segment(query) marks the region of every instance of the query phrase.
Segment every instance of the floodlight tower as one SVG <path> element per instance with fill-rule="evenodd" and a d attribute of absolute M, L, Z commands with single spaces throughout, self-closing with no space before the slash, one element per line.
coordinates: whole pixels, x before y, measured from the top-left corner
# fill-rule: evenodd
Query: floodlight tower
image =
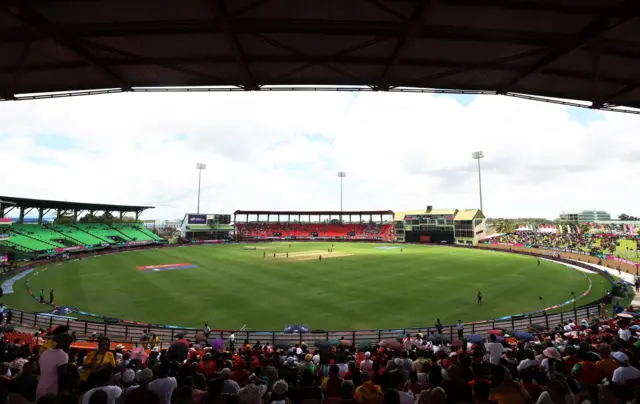
<path fill-rule="evenodd" d="M 342 214 L 343 206 L 343 179 L 346 178 L 346 172 L 341 171 L 337 173 L 337 177 L 341 178 L 340 179 L 340 210 Z"/>
<path fill-rule="evenodd" d="M 200 203 L 201 183 L 201 175 L 202 171 L 206 169 L 206 164 L 202 163 L 196 163 L 196 168 L 199 172 L 198 191 L 197 210 L 197 214 L 199 214 Z"/>
<path fill-rule="evenodd" d="M 472 158 L 477 160 L 478 164 L 479 191 L 480 205 L 480 209 L 484 214 L 483 208 L 482 193 L 481 172 L 481 167 L 480 160 L 485 157 L 482 151 L 477 151 L 472 153 Z"/>

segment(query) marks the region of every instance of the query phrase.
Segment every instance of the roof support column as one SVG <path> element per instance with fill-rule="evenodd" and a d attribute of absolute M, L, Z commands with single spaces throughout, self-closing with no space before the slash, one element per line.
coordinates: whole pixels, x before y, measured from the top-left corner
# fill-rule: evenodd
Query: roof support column
<path fill-rule="evenodd" d="M 18 224 L 22 224 L 24 222 L 25 208 L 22 206 L 21 206 L 18 220 Z"/>
<path fill-rule="evenodd" d="M 43 222 L 44 210 L 43 208 L 38 208 L 38 224 L 41 225 L 42 225 Z"/>

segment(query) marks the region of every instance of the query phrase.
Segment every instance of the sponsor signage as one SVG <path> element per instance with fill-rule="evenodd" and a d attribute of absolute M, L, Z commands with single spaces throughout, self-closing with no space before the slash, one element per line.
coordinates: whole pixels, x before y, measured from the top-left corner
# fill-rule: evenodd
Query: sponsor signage
<path fill-rule="evenodd" d="M 0 225 L 12 224 L 10 223 L 12 223 L 12 219 L 10 218 L 0 218 Z"/>
<path fill-rule="evenodd" d="M 53 250 L 57 253 L 58 253 L 74 251 L 78 251 L 83 250 L 87 247 L 84 246 L 70 246 L 72 247 L 56 248 Z"/>
<path fill-rule="evenodd" d="M 124 245 L 129 246 L 141 245 L 154 243 L 154 241 L 152 240 L 141 240 L 139 241 L 132 241 L 124 243 Z"/>
<path fill-rule="evenodd" d="M 207 221 L 207 216 L 205 215 L 189 215 L 187 224 L 197 224 L 206 225 Z"/>
<path fill-rule="evenodd" d="M 607 259 L 622 263 L 623 263 L 634 266 L 638 266 L 639 263 L 616 257 L 611 255 L 607 255 L 606 258 Z"/>

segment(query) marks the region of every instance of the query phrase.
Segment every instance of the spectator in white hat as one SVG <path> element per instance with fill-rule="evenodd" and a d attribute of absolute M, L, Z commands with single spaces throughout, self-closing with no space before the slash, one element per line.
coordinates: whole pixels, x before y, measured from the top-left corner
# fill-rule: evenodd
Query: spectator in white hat
<path fill-rule="evenodd" d="M 640 371 L 636 368 L 629 365 L 629 359 L 627 355 L 620 351 L 611 353 L 611 357 L 620 363 L 621 366 L 614 371 L 612 381 L 617 384 L 622 385 L 626 384 L 629 380 L 640 380 Z"/>
<path fill-rule="evenodd" d="M 364 371 L 371 372 L 373 368 L 373 361 L 370 359 L 371 353 L 367 351 L 365 354 L 365 359 L 360 362 L 360 367 L 361 371 Z"/>

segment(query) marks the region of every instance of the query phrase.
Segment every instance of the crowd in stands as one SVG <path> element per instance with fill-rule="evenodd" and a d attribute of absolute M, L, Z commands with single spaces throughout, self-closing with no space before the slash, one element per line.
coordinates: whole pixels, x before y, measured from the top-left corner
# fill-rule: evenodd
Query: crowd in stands
<path fill-rule="evenodd" d="M 550 330 L 519 334 L 512 330 L 491 330 L 487 336 L 465 335 L 463 327 L 459 329 L 459 338 L 450 342 L 437 327 L 430 335 L 416 334 L 357 347 L 344 340 L 308 347 L 304 343 L 282 348 L 260 343 L 235 345 L 235 336 L 217 350 L 206 342 L 192 343 L 181 335 L 167 350 L 135 348 L 128 352 L 120 344 L 111 352 L 109 338 L 100 337 L 97 350 L 89 352 L 70 348 L 74 339 L 66 326 L 58 326 L 47 338 L 37 335 L 26 338 L 4 335 L 0 340 L 0 401 L 7 403 L 70 404 L 295 404 L 442 404 L 453 403 L 496 404 L 603 404 L 640 403 L 640 321 L 633 320 L 633 313 L 627 313 L 622 317 L 608 320 L 593 318 L 559 324 Z"/>
<path fill-rule="evenodd" d="M 489 242 L 498 240 L 503 243 L 520 244 L 542 247 L 562 249 L 577 250 L 594 253 L 614 254 L 620 246 L 620 240 L 631 240 L 634 242 L 625 244 L 626 251 L 640 250 L 640 239 L 633 237 L 628 237 L 610 234 L 587 235 L 575 233 L 567 234 L 542 233 L 527 231 L 506 234 L 496 238 L 483 240 Z"/>
<path fill-rule="evenodd" d="M 343 237 L 345 238 L 376 239 L 383 239 L 391 234 L 392 224 L 386 224 L 373 223 L 361 224 L 317 223 L 271 223 L 262 222 L 258 223 L 236 223 L 237 231 L 244 237 L 251 238 L 331 238 Z"/>

